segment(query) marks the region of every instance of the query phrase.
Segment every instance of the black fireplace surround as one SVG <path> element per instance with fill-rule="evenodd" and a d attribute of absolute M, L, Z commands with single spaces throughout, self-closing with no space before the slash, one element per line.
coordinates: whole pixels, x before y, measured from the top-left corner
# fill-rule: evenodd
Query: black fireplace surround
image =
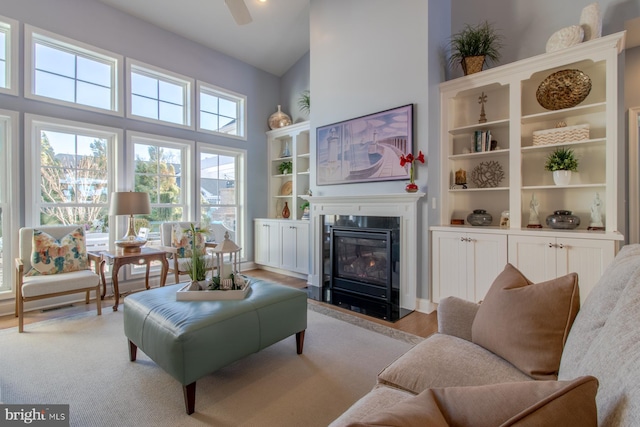
<path fill-rule="evenodd" d="M 411 311 L 400 308 L 399 294 L 400 228 L 400 217 L 325 215 L 323 221 L 323 301 L 357 312 L 390 321 L 395 321 Z"/>

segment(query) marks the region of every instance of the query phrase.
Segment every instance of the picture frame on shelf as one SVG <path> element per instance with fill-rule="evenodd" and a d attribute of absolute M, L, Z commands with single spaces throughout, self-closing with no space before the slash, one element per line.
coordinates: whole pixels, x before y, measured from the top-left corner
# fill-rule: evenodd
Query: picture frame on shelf
<path fill-rule="evenodd" d="M 410 178 L 409 166 L 400 166 L 400 157 L 413 153 L 413 103 L 403 106 L 323 126 L 317 128 L 316 137 L 317 154 L 316 159 L 317 168 L 316 179 L 317 185 L 328 185 L 367 182 L 401 180 L 406 180 Z"/>

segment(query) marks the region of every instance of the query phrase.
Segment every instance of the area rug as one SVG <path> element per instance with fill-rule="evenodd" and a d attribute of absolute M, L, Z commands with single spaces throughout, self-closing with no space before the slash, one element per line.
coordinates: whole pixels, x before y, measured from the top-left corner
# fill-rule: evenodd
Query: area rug
<path fill-rule="evenodd" d="M 199 380 L 197 384 L 196 412 L 189 417 L 185 412 L 181 385 L 139 351 L 136 363 L 128 361 L 127 342 L 123 332 L 123 313 L 105 310 L 100 317 L 91 312 L 29 325 L 25 333 L 19 335 L 16 328 L 0 331 L 0 402 L 11 404 L 69 404 L 71 426 L 326 426 L 374 386 L 377 373 L 411 347 L 411 343 L 310 310 L 303 355 L 296 355 L 294 336 L 282 341 Z"/>

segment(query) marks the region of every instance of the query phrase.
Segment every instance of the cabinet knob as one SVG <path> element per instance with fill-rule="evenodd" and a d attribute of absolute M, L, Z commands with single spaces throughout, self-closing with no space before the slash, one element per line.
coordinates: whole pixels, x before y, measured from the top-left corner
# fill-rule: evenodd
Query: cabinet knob
<path fill-rule="evenodd" d="M 461 236 L 460 241 L 465 242 L 468 240 L 464 237 L 462 237 Z"/>
<path fill-rule="evenodd" d="M 549 248 L 553 248 L 555 245 L 551 243 L 549 243 L 548 246 Z"/>
<path fill-rule="evenodd" d="M 564 245 L 562 244 L 560 244 L 556 246 L 560 249 L 563 249 L 564 247 Z"/>

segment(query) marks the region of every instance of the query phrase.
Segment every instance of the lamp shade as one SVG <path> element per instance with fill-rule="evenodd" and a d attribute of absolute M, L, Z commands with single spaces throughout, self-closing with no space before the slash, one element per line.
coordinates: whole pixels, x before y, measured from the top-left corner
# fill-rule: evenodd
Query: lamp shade
<path fill-rule="evenodd" d="M 135 192 L 131 191 L 129 192 L 112 192 L 111 195 L 109 215 L 127 215 L 150 214 L 151 212 L 150 201 L 148 193 L 144 192 Z"/>

